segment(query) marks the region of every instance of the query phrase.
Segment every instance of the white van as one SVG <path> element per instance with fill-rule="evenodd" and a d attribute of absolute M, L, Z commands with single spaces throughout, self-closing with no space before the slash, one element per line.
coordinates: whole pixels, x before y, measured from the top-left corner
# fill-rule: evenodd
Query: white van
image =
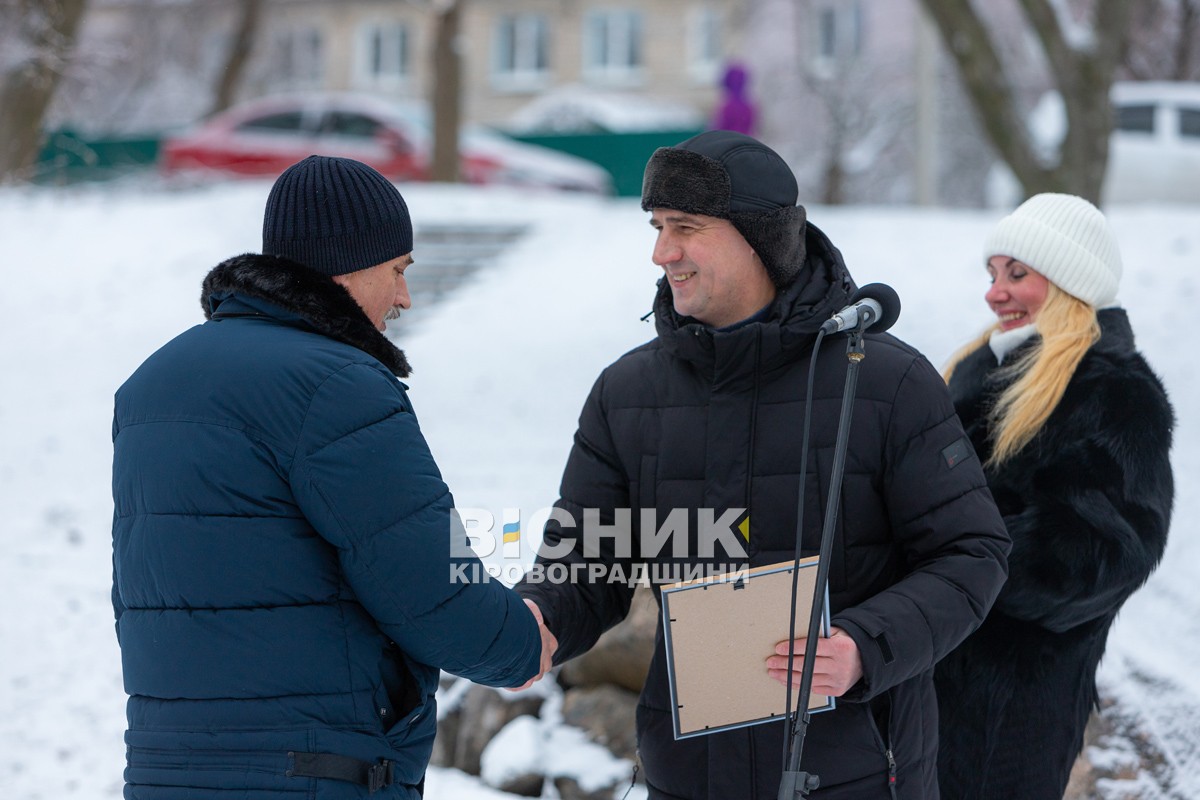
<path fill-rule="evenodd" d="M 1104 203 L 1173 202 L 1200 203 L 1200 82 L 1120 82 L 1113 85 L 1111 95 L 1114 112 L 1114 127 L 1110 145 L 1110 158 L 1102 195 Z"/>

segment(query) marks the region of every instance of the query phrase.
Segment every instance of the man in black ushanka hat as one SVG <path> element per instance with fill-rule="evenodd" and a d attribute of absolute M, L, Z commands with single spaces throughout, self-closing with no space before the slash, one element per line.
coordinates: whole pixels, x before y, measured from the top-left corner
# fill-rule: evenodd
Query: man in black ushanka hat
<path fill-rule="evenodd" d="M 847 364 L 844 342 L 831 342 L 818 353 L 812 398 L 805 386 L 819 326 L 847 304 L 855 287 L 838 250 L 805 216 L 791 169 L 773 150 L 751 137 L 714 130 L 654 153 L 645 170 L 642 204 L 658 234 L 652 258 L 664 271 L 654 304 L 657 338 L 623 356 L 602 373 L 586 402 L 538 563 L 517 591 L 536 604 L 559 644 L 556 663 L 581 654 L 628 612 L 634 588 L 626 578 L 643 565 L 655 588 L 702 569 L 716 573 L 792 560 L 799 503 L 804 502 L 803 556 L 817 553 Z M 821 779 L 815 798 L 936 798 L 937 711 L 931 667 L 979 624 L 1004 582 L 1009 540 L 939 375 L 918 352 L 888 334 L 867 334 L 868 357 L 860 372 L 830 574 L 831 636 L 818 641 L 813 693 L 837 697 L 836 710 L 813 715 L 800 766 Z M 676 740 L 661 626 L 637 711 L 639 750 L 651 798 L 776 798 L 782 772 L 784 724 L 775 722 Z M 805 640 L 762 652 L 762 675 L 798 684 Z M 807 485 L 799 498 L 802 421 L 810 401 L 813 419 Z M 608 526 L 596 542 L 589 540 L 588 523 Z M 786 671 L 789 645 L 798 653 L 791 676 Z"/>

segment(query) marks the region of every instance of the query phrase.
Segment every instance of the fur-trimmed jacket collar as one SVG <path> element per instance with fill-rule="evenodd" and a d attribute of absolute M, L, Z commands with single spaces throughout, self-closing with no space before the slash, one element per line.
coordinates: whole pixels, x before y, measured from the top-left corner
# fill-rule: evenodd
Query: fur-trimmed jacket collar
<path fill-rule="evenodd" d="M 229 259 L 216 266 L 203 280 L 201 302 L 207 320 L 220 315 L 220 305 L 230 298 L 239 295 L 267 302 L 302 321 L 318 333 L 357 348 L 377 359 L 399 378 L 408 377 L 411 369 L 404 353 L 374 327 L 357 303 L 346 290 L 327 276 L 284 258 L 255 254 L 244 254 Z"/>

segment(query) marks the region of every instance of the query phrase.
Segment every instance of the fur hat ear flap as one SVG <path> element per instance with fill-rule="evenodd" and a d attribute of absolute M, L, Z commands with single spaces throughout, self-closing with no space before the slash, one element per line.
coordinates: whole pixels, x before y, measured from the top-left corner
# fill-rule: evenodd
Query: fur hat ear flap
<path fill-rule="evenodd" d="M 669 208 L 686 213 L 725 218 L 729 215 L 731 189 L 729 175 L 719 163 L 701 154 L 675 147 L 662 147 L 655 151 L 645 169 L 642 193 L 642 210 L 649 211 L 655 208 Z"/>
<path fill-rule="evenodd" d="M 730 220 L 759 256 L 776 287 L 782 288 L 790 284 L 803 267 L 806 257 L 805 233 L 806 215 L 804 207 L 800 206 L 781 207 L 773 212 L 733 212 L 729 214 Z"/>

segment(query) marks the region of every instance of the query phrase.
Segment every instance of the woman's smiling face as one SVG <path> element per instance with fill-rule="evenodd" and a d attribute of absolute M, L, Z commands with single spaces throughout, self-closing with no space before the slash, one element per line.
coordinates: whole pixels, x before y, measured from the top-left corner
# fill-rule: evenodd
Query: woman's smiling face
<path fill-rule="evenodd" d="M 1049 281 L 1042 275 L 1027 265 L 1008 256 L 999 255 L 989 258 L 987 269 L 992 284 L 985 295 L 985 300 L 996 315 L 1001 329 L 1006 331 L 1034 323 L 1039 312 L 1047 297 Z"/>

